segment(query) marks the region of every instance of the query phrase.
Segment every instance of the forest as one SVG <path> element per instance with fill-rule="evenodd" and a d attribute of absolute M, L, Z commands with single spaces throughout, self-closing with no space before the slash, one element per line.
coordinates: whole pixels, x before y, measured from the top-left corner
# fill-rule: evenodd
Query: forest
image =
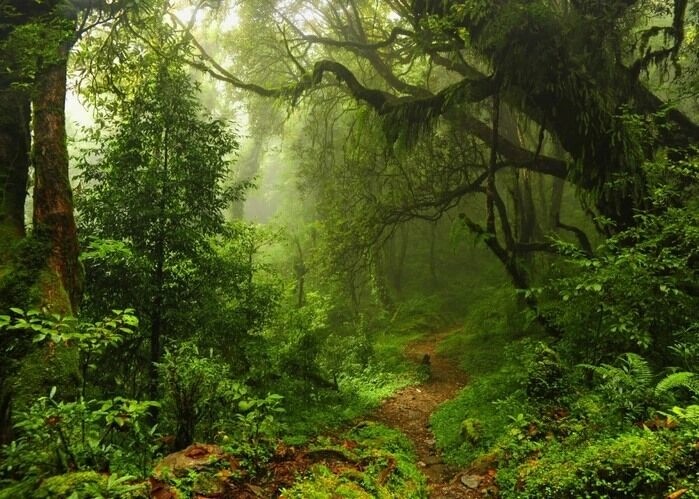
<path fill-rule="evenodd" d="M 0 499 L 31 498 L 309 498 L 699 498 L 699 0 L 0 0 Z"/>

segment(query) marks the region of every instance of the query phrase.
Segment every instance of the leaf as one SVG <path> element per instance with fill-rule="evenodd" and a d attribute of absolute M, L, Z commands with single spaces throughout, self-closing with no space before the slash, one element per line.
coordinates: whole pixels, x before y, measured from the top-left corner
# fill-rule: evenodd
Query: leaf
<path fill-rule="evenodd" d="M 50 400 L 51 398 L 52 400 L 55 395 L 57 390 L 57 387 L 54 385 L 51 389 L 49 395 Z"/>

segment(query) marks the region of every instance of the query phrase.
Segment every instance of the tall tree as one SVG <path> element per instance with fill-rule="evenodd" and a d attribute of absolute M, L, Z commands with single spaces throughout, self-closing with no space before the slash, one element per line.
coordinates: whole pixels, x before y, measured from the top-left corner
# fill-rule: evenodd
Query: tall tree
<path fill-rule="evenodd" d="M 84 191 L 80 200 L 81 224 L 87 236 L 121 241 L 133 256 L 124 276 L 99 275 L 99 268 L 94 269 L 96 279 L 90 289 L 93 306 L 109 308 L 115 298 L 134 306 L 143 317 L 149 332 L 149 396 L 154 399 L 158 397 L 157 366 L 163 349 L 163 339 L 178 329 L 173 317 L 192 290 L 198 271 L 207 257 L 210 237 L 222 233 L 224 228 L 223 209 L 240 191 L 223 188 L 231 155 L 238 146 L 225 123 L 204 116 L 196 98 L 196 88 L 184 71 L 174 63 L 175 57 L 165 58 L 151 52 L 139 65 L 138 85 L 125 101 L 115 102 L 109 110 L 109 121 L 95 131 L 94 141 L 101 146 L 90 156 L 100 158 L 93 164 L 88 160 L 83 166 Z M 101 277 L 108 281 L 108 288 L 100 288 Z"/>

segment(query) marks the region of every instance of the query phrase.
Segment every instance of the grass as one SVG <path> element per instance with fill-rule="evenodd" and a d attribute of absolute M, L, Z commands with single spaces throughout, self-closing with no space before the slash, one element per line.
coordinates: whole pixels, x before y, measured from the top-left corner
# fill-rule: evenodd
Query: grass
<path fill-rule="evenodd" d="M 460 366 L 469 374 L 471 381 L 455 398 L 441 405 L 432 415 L 431 424 L 438 446 L 449 464 L 465 466 L 488 451 L 502 435 L 521 404 L 526 405 L 524 395 L 518 392 L 519 385 L 517 375 L 521 367 L 518 354 L 523 345 L 516 340 L 523 337 L 522 328 L 518 327 L 512 288 L 504 287 L 481 288 L 479 296 L 470 302 L 462 331 L 446 339 L 439 347 L 440 353 L 458 360 Z M 475 423 L 479 429 L 479 435 L 471 435 L 465 427 L 470 427 Z"/>

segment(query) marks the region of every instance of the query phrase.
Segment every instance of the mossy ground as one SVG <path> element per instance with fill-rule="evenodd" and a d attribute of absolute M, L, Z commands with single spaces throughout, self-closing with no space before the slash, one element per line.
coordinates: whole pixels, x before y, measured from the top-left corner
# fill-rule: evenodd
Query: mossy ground
<path fill-rule="evenodd" d="M 315 498 L 320 499 L 340 497 L 361 499 L 366 498 L 411 498 L 418 499 L 427 497 L 426 481 L 416 464 L 416 457 L 413 445 L 400 431 L 378 424 L 364 422 L 336 438 L 318 442 L 310 449 L 336 451 L 337 455 L 346 457 L 316 464 L 309 469 L 306 475 L 292 486 L 283 490 L 281 497 L 301 499 Z"/>

